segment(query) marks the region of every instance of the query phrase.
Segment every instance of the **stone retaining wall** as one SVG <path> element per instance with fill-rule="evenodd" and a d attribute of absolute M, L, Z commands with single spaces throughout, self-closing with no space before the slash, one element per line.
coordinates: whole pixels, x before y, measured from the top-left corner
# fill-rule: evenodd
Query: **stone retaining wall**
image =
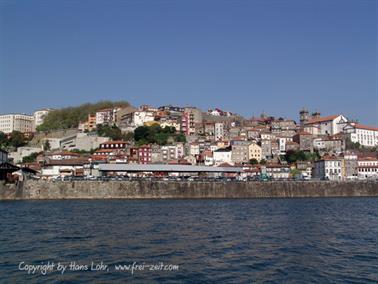
<path fill-rule="evenodd" d="M 297 197 L 343 197 L 366 196 L 378 196 L 378 182 L 364 182 L 360 181 L 348 182 L 312 181 L 300 182 L 296 181 L 278 182 L 186 182 L 164 181 L 109 181 L 105 182 L 93 181 L 55 182 L 45 181 L 27 181 L 22 185 L 0 185 L 0 200 L 27 200 L 50 199 L 161 199 L 172 198 L 183 199 L 187 198 L 191 199 L 202 198 L 246 198 Z"/>

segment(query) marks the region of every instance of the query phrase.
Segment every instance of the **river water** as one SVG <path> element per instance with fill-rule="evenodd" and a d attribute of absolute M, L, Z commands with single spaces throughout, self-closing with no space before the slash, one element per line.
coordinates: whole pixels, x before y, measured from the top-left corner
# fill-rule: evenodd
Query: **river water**
<path fill-rule="evenodd" d="M 248 283 L 258 282 L 281 283 L 378 283 L 378 198 L 314 198 L 310 199 L 184 200 L 128 200 L 20 201 L 0 202 L 0 283 L 49 283 L 53 282 L 76 283 Z"/>

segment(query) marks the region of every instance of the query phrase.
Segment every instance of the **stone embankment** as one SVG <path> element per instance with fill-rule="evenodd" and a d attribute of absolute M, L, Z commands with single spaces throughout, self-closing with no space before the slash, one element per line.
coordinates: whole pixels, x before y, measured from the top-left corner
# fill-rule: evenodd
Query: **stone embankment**
<path fill-rule="evenodd" d="M 18 185 L 0 184 L 0 200 L 33 200 L 56 199 L 170 199 L 228 198 L 271 198 L 275 197 L 282 198 L 305 197 L 345 197 L 368 196 L 378 196 L 378 182 L 365 182 L 361 181 L 341 182 L 319 181 L 309 181 L 301 182 L 295 181 L 277 182 L 202 182 L 148 181 L 139 180 L 137 181 L 82 181 L 64 182 L 36 181 L 30 180 Z"/>

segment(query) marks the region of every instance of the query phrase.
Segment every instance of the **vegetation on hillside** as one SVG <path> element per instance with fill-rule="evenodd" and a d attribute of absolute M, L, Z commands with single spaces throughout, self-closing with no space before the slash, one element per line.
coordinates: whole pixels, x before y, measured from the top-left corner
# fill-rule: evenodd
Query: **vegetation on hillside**
<path fill-rule="evenodd" d="M 114 125 L 113 126 L 103 125 L 97 125 L 97 127 L 96 131 L 99 136 L 104 137 L 110 137 L 112 141 L 113 140 L 122 140 L 129 141 L 133 138 L 133 134 L 131 133 L 122 133 L 121 129 Z"/>
<path fill-rule="evenodd" d="M 7 135 L 2 132 L 0 132 L 0 147 L 1 149 L 16 148 L 23 146 L 24 146 L 28 143 L 29 139 L 25 138 L 25 137 L 21 132 L 17 131 L 13 131 L 10 135 Z"/>
<path fill-rule="evenodd" d="M 124 107 L 129 106 L 129 103 L 125 101 L 111 102 L 113 101 L 101 101 L 93 104 L 89 103 L 83 104 L 79 106 L 74 107 L 70 107 L 54 110 L 49 113 L 45 118 L 43 124 L 37 127 L 37 131 L 48 131 L 60 129 L 65 129 L 74 128 L 78 127 L 80 121 L 86 121 L 88 117 L 88 114 L 93 114 L 102 109 L 117 107 Z"/>
<path fill-rule="evenodd" d="M 134 134 L 134 139 L 137 145 L 141 145 L 145 144 L 154 143 L 161 145 L 166 145 L 172 142 L 186 142 L 185 135 L 181 133 L 177 133 L 175 128 L 167 126 L 163 128 L 159 125 L 154 125 L 150 126 L 142 126 L 135 129 Z"/>
<path fill-rule="evenodd" d="M 37 157 L 40 154 L 44 152 L 33 152 L 35 153 L 31 153 L 30 155 L 23 157 L 22 162 L 23 163 L 30 163 L 35 162 Z"/>
<path fill-rule="evenodd" d="M 288 152 L 287 150 L 285 157 L 284 155 L 285 160 L 289 163 L 294 163 L 298 161 L 313 161 L 319 159 L 319 155 L 317 152 L 309 153 L 311 152 L 300 151 L 302 150 L 298 151 L 289 150 Z"/>

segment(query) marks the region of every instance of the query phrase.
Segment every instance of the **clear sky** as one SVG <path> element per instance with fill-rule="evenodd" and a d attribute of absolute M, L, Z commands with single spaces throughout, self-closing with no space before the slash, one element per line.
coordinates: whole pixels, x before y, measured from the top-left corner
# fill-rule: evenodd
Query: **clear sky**
<path fill-rule="evenodd" d="M 0 113 L 15 112 L 30 113 L 42 107 L 62 107 L 105 99 L 116 100 L 126 100 L 136 106 L 144 103 L 159 106 L 165 104 L 182 105 L 194 105 L 206 110 L 212 107 L 218 107 L 250 117 L 264 111 L 268 114 L 298 119 L 298 110 L 304 106 L 327 115 L 340 113 L 369 125 L 378 125 L 377 60 L 377 0 L 314 0 L 208 1 L 204 0 L 172 1 L 110 1 L 0 0 Z"/>

